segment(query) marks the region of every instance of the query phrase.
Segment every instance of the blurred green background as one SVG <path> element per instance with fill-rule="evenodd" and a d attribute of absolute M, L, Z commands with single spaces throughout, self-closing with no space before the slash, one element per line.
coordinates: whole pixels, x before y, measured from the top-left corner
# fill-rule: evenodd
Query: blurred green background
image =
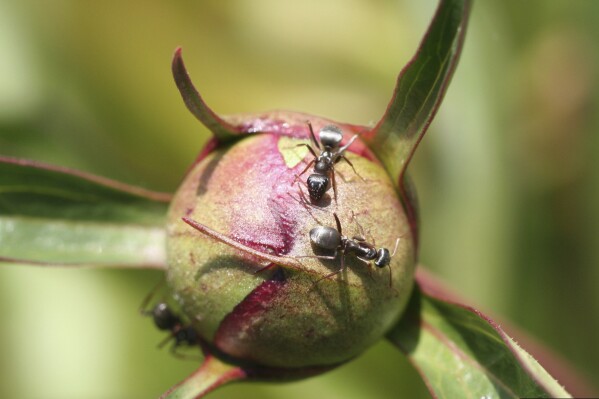
<path fill-rule="evenodd" d="M 74 1 L 0 0 L 0 154 L 30 158 L 81 169 L 157 190 L 172 191 L 208 136 L 206 130 L 186 111 L 170 75 L 170 59 L 176 46 L 181 45 L 191 76 L 209 104 L 219 113 L 226 114 L 282 109 L 298 110 L 356 124 L 373 124 L 382 115 L 399 71 L 411 57 L 436 7 L 436 1 L 378 0 L 280 1 Z M 410 167 L 421 199 L 421 261 L 482 310 L 524 328 L 589 377 L 599 375 L 599 349 L 595 344 L 599 328 L 599 170 L 598 72 L 599 2 L 577 0 L 507 0 L 500 2 L 482 1 L 475 3 L 463 55 L 443 105 Z M 160 272 L 116 270 L 0 267 L 0 398 L 154 398 L 196 368 L 195 362 L 177 360 L 155 346 L 164 336 L 136 312 L 143 297 L 160 278 Z M 285 385 L 239 384 L 214 392 L 212 398 L 367 398 L 427 397 L 426 390 L 402 357 L 383 342 L 351 364 L 317 378 Z"/>

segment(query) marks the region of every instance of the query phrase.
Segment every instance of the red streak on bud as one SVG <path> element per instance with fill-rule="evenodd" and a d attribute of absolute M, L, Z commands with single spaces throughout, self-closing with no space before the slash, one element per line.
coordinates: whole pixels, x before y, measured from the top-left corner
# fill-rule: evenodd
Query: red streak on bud
<path fill-rule="evenodd" d="M 239 340 L 240 336 L 247 334 L 252 334 L 251 330 L 255 323 L 261 319 L 261 315 L 268 311 L 279 294 L 281 289 L 286 285 L 286 281 L 283 269 L 279 269 L 273 275 L 270 280 L 265 281 L 255 289 L 242 301 L 234 308 L 232 312 L 223 319 L 215 336 L 214 343 L 217 347 L 223 349 L 235 347 Z"/>

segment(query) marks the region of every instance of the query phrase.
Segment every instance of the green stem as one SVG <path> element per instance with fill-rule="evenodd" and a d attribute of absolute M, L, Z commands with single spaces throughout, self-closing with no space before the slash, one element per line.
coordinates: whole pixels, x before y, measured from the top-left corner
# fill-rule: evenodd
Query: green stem
<path fill-rule="evenodd" d="M 211 391 L 228 383 L 237 380 L 244 379 L 246 376 L 245 372 L 239 367 L 226 363 L 215 357 L 207 355 L 201 367 L 184 380 L 170 389 L 161 396 L 161 399 L 195 399 L 203 397 Z"/>

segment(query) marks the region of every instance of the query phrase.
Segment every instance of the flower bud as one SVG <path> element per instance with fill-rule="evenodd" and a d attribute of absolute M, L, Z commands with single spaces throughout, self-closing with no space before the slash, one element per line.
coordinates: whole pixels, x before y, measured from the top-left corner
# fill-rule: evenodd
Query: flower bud
<path fill-rule="evenodd" d="M 176 193 L 168 214 L 168 283 L 186 316 L 205 342 L 234 359 L 265 367 L 286 368 L 325 367 L 337 365 L 356 356 L 378 340 L 395 324 L 405 306 L 412 288 L 415 263 L 415 249 L 406 215 L 388 174 L 359 138 L 344 153 L 351 165 L 342 159 L 334 165 L 334 182 L 319 201 L 311 200 L 305 183 L 315 167 L 305 168 L 314 157 L 307 147 L 310 130 L 299 115 L 283 114 L 268 123 L 295 127 L 293 136 L 273 133 L 248 135 L 230 145 L 217 148 L 194 165 Z M 371 244 L 380 258 L 384 247 L 392 254 L 399 238 L 397 248 L 388 265 L 375 266 L 374 259 L 364 261 L 353 251 L 338 251 L 334 259 L 315 258 L 315 255 L 333 257 L 336 253 L 322 250 L 310 240 L 310 231 L 317 226 L 337 227 L 335 216 L 340 220 L 341 234 L 360 246 Z M 345 143 L 360 129 L 349 125 L 340 125 Z M 310 118 L 315 131 L 329 125 L 330 121 Z M 317 154 L 321 151 L 311 144 Z"/>

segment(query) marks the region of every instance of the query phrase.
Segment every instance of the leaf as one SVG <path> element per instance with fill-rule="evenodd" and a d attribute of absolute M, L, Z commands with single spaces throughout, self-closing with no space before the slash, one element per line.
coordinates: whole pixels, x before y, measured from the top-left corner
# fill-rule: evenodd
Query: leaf
<path fill-rule="evenodd" d="M 436 112 L 445 93 L 460 55 L 471 6 L 471 0 L 441 0 L 439 7 L 415 55 L 399 75 L 393 95 L 384 115 L 374 128 L 363 137 L 375 152 L 395 181 L 399 182 L 419 142 L 426 131 Z"/>
<path fill-rule="evenodd" d="M 417 206 L 414 192 L 408 187 L 410 184 L 405 173 L 408 165 L 419 143 L 435 115 L 448 86 L 459 58 L 466 31 L 471 5 L 471 0 L 441 0 L 436 13 L 414 57 L 400 73 L 391 99 L 383 116 L 374 128 L 362 136 L 365 141 L 383 164 L 393 180 L 397 183 L 400 195 L 405 207 L 415 245 L 418 249 L 419 239 Z"/>
<path fill-rule="evenodd" d="M 81 172 L 20 159 L 0 157 L 0 261 L 6 262 L 45 265 L 92 265 L 163 268 L 165 263 L 164 244 L 164 224 L 169 194 L 153 192 Z"/>
<path fill-rule="evenodd" d="M 414 291 L 405 315 L 387 337 L 395 345 L 406 354 L 423 378 L 434 398 L 565 398 L 572 397 L 547 372 L 542 366 L 508 336 L 499 325 L 474 308 L 439 298 L 425 279 L 419 278 L 419 284 Z"/>

